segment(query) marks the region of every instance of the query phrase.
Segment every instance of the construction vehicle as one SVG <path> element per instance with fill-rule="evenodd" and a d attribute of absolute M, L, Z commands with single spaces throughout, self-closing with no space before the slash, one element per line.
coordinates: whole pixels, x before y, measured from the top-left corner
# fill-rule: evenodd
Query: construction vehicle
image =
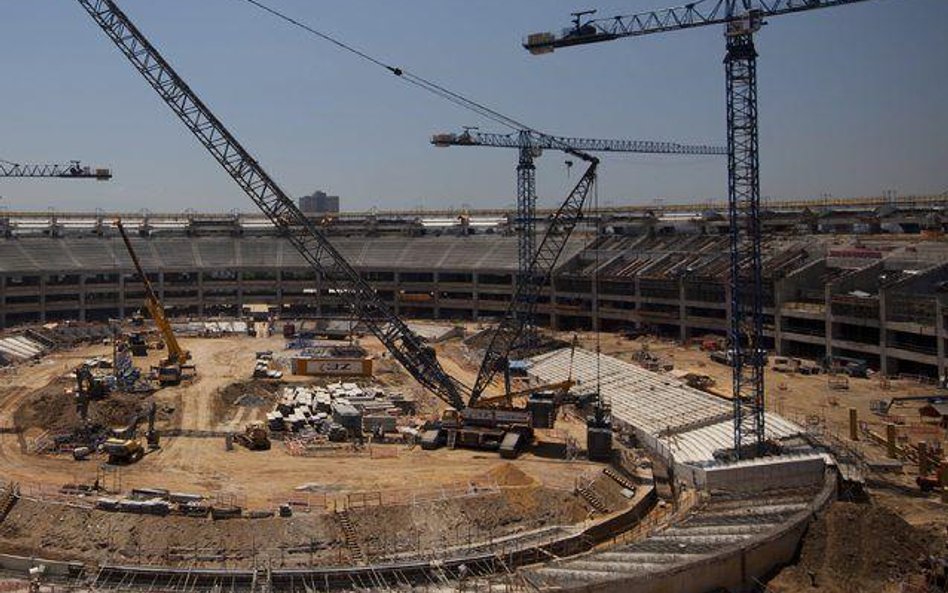
<path fill-rule="evenodd" d="M 83 363 L 76 368 L 75 372 L 77 387 L 76 391 L 77 399 L 81 399 L 85 401 L 102 399 L 108 395 L 111 390 L 108 382 L 104 376 L 94 373 L 92 365 L 88 363 Z"/>
<path fill-rule="evenodd" d="M 146 439 L 149 449 L 156 449 L 160 447 L 159 440 L 159 435 L 155 427 L 157 412 L 157 405 L 153 400 L 145 409 L 133 415 L 126 426 L 112 430 L 112 437 L 122 440 L 129 439 L 137 439 L 139 426 L 142 421 L 147 421 Z"/>
<path fill-rule="evenodd" d="M 244 433 L 238 433 L 234 435 L 234 441 L 247 449 L 252 451 L 267 450 L 271 449 L 271 443 L 268 430 L 262 424 L 256 423 L 246 425 Z"/>
<path fill-rule="evenodd" d="M 139 357 L 145 357 L 148 353 L 148 348 L 144 333 L 142 332 L 133 332 L 128 337 L 128 343 L 132 356 Z"/>
<path fill-rule="evenodd" d="M 451 409 L 443 411 L 440 427 L 433 428 L 423 433 L 421 439 L 422 449 L 429 450 L 445 446 L 453 449 L 457 447 L 487 450 L 497 450 L 503 458 L 515 458 L 533 439 L 532 414 L 526 410 L 519 410 L 491 408 L 467 408 L 460 411 Z"/>
<path fill-rule="evenodd" d="M 465 127 L 461 133 L 436 133 L 430 141 L 436 147 L 463 146 L 472 146 L 517 149 L 519 154 L 516 170 L 517 212 L 515 224 L 518 234 L 518 273 L 516 277 L 517 284 L 526 284 L 534 281 L 532 273 L 533 260 L 537 245 L 536 228 L 536 169 L 534 160 L 541 155 L 543 150 L 556 150 L 563 151 L 567 148 L 589 152 L 611 152 L 680 155 L 726 155 L 726 148 L 721 146 L 689 145 L 672 142 L 662 142 L 642 140 L 610 140 L 548 136 L 525 130 L 505 134 L 482 132 L 474 127 Z M 537 335 L 535 318 L 528 309 L 522 312 L 524 318 L 524 346 L 529 348 Z M 529 287 L 523 287 L 524 295 Z"/>
<path fill-rule="evenodd" d="M 864 0 L 810 0 L 804 1 L 719 0 L 712 2 L 689 2 L 664 9 L 597 19 L 587 17 L 595 11 L 573 12 L 573 26 L 559 33 L 547 31 L 529 34 L 522 46 L 533 55 L 550 54 L 556 49 L 714 25 L 723 25 L 726 43 L 725 57 L 728 154 L 728 192 L 730 243 L 729 347 L 737 350 L 732 377 L 732 397 L 735 421 L 733 456 L 742 458 L 748 442 L 753 442 L 753 454 L 764 455 L 768 448 L 765 428 L 764 371 L 766 364 L 757 353 L 764 340 L 764 299 L 761 249 L 761 221 L 757 76 L 757 53 L 754 38 L 768 18 L 816 9 L 853 4 Z"/>
<path fill-rule="evenodd" d="M 435 351 L 402 320 L 341 254 L 315 222 L 300 210 L 292 197 L 283 190 L 250 153 L 223 124 L 113 0 L 77 0 L 84 10 L 246 194 L 319 275 L 330 293 L 346 295 L 345 301 L 353 316 L 361 321 L 381 342 L 398 362 L 425 388 L 457 410 L 473 405 L 499 369 L 501 360 L 508 360 L 510 351 L 518 342 L 527 319 L 532 318 L 542 291 L 549 284 L 555 264 L 580 220 L 585 202 L 594 185 L 599 159 L 567 146 L 561 150 L 588 163 L 587 169 L 562 204 L 548 221 L 546 231 L 530 261 L 528 282 L 520 283 L 504 317 L 488 348 L 473 390 L 469 389 L 445 370 L 438 360 Z M 172 363 L 178 349 L 172 335 L 164 335 Z"/>
<path fill-rule="evenodd" d="M 114 465 L 129 464 L 137 462 L 144 457 L 145 451 L 141 444 L 137 439 L 131 438 L 127 439 L 115 438 L 110 438 L 102 443 L 101 450 L 108 455 L 108 463 Z"/>
<path fill-rule="evenodd" d="M 190 359 L 190 353 L 181 347 L 166 316 L 164 308 L 142 267 L 128 235 L 120 219 L 115 219 L 115 225 L 119 231 L 127 250 L 144 287 L 146 299 L 145 304 L 148 311 L 162 336 L 167 349 L 167 357 L 161 360 L 156 370 L 158 383 L 162 385 L 171 385 L 180 383 L 183 376 L 183 369 L 194 369 L 194 365 L 185 365 L 186 361 Z M 132 334 L 132 338 L 138 337 L 142 346 L 147 349 L 143 334 Z M 133 342 L 133 355 L 135 346 Z"/>

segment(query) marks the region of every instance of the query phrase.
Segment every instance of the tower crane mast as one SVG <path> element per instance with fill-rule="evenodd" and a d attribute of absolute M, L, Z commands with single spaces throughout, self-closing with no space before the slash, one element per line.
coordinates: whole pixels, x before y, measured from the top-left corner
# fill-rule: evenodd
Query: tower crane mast
<path fill-rule="evenodd" d="M 729 346 L 732 350 L 732 397 L 734 404 L 733 453 L 736 458 L 744 457 L 749 446 L 758 456 L 766 451 L 764 388 L 763 299 L 761 250 L 758 113 L 755 35 L 768 17 L 857 3 L 867 0 L 699 0 L 680 6 L 603 19 L 588 18 L 596 11 L 573 13 L 573 25 L 557 33 L 545 32 L 528 35 L 522 44 L 531 54 L 546 54 L 560 48 L 718 24 L 725 25 L 726 53 L 725 57 L 728 155 L 728 199 L 730 247 L 730 289 Z"/>
<path fill-rule="evenodd" d="M 67 164 L 20 164 L 0 159 L 0 177 L 7 178 L 55 178 L 108 180 L 113 177 L 109 168 L 93 168 L 81 165 L 80 161 L 74 160 Z"/>
<path fill-rule="evenodd" d="M 465 387 L 445 371 L 431 348 L 391 311 L 378 295 L 310 220 L 299 209 L 289 196 L 239 142 L 132 22 L 113 0 L 77 0 L 95 22 L 202 144 L 258 207 L 285 236 L 327 285 L 344 297 L 345 302 L 416 380 L 449 404 L 460 409 L 465 405 Z"/>
<path fill-rule="evenodd" d="M 598 163 L 598 159 L 591 157 L 587 169 L 567 198 L 550 220 L 546 231 L 528 266 L 530 273 L 525 282 L 515 287 L 514 295 L 503 318 L 491 338 L 472 391 L 470 405 L 474 405 L 503 365 L 507 364 L 510 353 L 516 346 L 523 332 L 527 320 L 533 318 L 540 293 L 550 280 L 556 263 L 572 232 L 581 219 L 584 203 L 595 182 Z"/>
<path fill-rule="evenodd" d="M 563 151 L 566 146 L 576 151 L 682 155 L 726 155 L 726 149 L 721 146 L 642 140 L 614 140 L 551 136 L 528 130 L 522 130 L 506 134 L 483 132 L 473 128 L 466 128 L 460 133 L 440 133 L 432 136 L 431 143 L 437 147 L 472 146 L 518 149 L 519 155 L 516 171 L 517 180 L 516 225 L 518 232 L 518 263 L 517 286 L 527 285 L 535 274 L 530 268 L 536 249 L 536 177 L 534 161 L 545 149 Z M 533 346 L 536 339 L 536 318 L 532 315 L 525 318 L 518 345 L 528 350 Z M 535 309 L 535 303 L 523 303 L 521 314 L 528 315 L 527 311 Z M 532 291 L 525 289 L 520 293 L 524 297 L 531 295 Z"/>

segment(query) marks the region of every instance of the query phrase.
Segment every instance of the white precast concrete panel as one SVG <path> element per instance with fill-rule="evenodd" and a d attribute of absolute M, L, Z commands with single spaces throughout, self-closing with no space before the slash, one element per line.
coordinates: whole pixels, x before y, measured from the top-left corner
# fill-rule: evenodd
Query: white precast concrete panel
<path fill-rule="evenodd" d="M 731 412 L 730 403 L 688 386 L 670 376 L 658 374 L 610 356 L 600 356 L 597 366 L 597 354 L 577 348 L 573 361 L 572 375 L 579 384 L 576 391 L 586 391 L 596 388 L 598 365 L 600 392 L 605 400 L 612 405 L 612 414 L 620 421 L 655 435 L 670 430 L 679 430 L 685 427 L 706 424 L 725 419 Z M 533 358 L 531 372 L 543 382 L 555 382 L 567 379 L 570 372 L 570 348 L 565 348 Z"/>

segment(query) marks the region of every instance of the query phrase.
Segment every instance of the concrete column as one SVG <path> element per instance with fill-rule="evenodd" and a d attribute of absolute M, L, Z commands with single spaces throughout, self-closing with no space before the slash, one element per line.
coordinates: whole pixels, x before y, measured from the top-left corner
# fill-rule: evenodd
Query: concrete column
<path fill-rule="evenodd" d="M 637 274 L 634 279 L 634 289 L 635 305 L 637 313 L 637 317 L 639 320 L 638 325 L 640 328 L 642 324 L 641 317 L 641 311 L 642 303 L 641 290 L 640 279 Z"/>
<path fill-rule="evenodd" d="M 880 371 L 885 376 L 889 375 L 887 348 L 887 334 L 888 334 L 886 317 L 887 318 L 886 308 L 887 296 L 887 290 L 880 287 L 879 294 L 879 324 L 880 328 L 879 339 L 880 365 Z"/>
<path fill-rule="evenodd" d="M 79 278 L 78 294 L 79 298 L 79 320 L 83 322 L 86 321 L 86 315 L 87 311 L 86 304 L 86 276 L 80 273 Z"/>
<path fill-rule="evenodd" d="M 7 308 L 6 301 L 6 284 L 7 280 L 6 276 L 0 276 L 0 329 L 7 327 L 6 312 Z"/>
<path fill-rule="evenodd" d="M 276 303 L 279 311 L 283 312 L 282 311 L 284 303 L 284 290 L 282 270 L 278 268 L 276 271 Z"/>
<path fill-rule="evenodd" d="M 939 380 L 943 379 L 946 375 L 945 344 L 944 337 L 943 304 L 941 295 L 935 295 L 935 332 L 937 347 L 937 361 Z"/>
<path fill-rule="evenodd" d="M 832 357 L 833 353 L 833 329 L 832 298 L 832 289 L 831 285 L 826 285 L 824 289 L 824 298 L 825 316 L 824 327 L 825 337 L 824 341 L 825 345 L 825 352 L 827 357 Z"/>
<path fill-rule="evenodd" d="M 887 455 L 888 457 L 893 459 L 897 458 L 897 440 L 896 425 L 892 423 L 886 423 L 886 433 Z"/>
<path fill-rule="evenodd" d="M 198 304 L 198 315 L 203 318 L 205 315 L 205 295 L 204 286 L 203 271 L 199 269 L 197 271 L 197 282 Z"/>
<path fill-rule="evenodd" d="M 858 413 L 856 408 L 849 408 L 849 430 L 850 440 L 855 441 L 859 441 L 858 434 Z"/>
<path fill-rule="evenodd" d="M 472 311 L 472 316 L 475 321 L 479 319 L 479 275 L 476 273 L 472 273 L 471 289 Z M 553 315 L 551 312 L 551 324 L 552 322 Z"/>
<path fill-rule="evenodd" d="M 774 297 L 774 350 L 777 356 L 783 356 L 782 337 L 782 309 L 783 297 L 784 279 L 775 280 L 773 293 Z"/>
<path fill-rule="evenodd" d="M 45 273 L 40 275 L 39 295 L 40 319 L 41 323 L 45 323 L 47 319 L 46 315 L 47 311 L 46 303 L 47 291 L 47 277 Z"/>
<path fill-rule="evenodd" d="M 684 278 L 679 278 L 679 342 L 684 345 L 688 338 L 687 323 L 686 319 L 687 319 L 686 294 Z"/>
<path fill-rule="evenodd" d="M 119 317 L 123 319 L 126 317 L 126 297 L 125 274 L 120 269 L 118 276 L 118 295 Z"/>
<path fill-rule="evenodd" d="M 401 289 L 401 274 L 398 272 L 394 272 L 394 288 L 393 292 L 394 298 L 394 311 L 395 315 L 399 316 L 401 307 L 400 306 L 400 301 L 399 296 Z"/>
<path fill-rule="evenodd" d="M 238 270 L 236 275 L 237 293 L 237 310 L 236 315 L 240 315 L 244 304 L 243 287 L 243 270 Z"/>

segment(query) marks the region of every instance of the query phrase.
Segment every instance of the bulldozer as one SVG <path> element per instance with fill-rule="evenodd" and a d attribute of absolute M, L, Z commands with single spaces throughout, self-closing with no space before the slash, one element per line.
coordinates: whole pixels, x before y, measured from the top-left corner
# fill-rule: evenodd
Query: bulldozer
<path fill-rule="evenodd" d="M 269 450 L 271 447 L 268 430 L 262 424 L 256 423 L 252 423 L 247 425 L 244 432 L 235 434 L 234 438 L 235 442 L 248 449 L 253 451 L 262 450 Z"/>

